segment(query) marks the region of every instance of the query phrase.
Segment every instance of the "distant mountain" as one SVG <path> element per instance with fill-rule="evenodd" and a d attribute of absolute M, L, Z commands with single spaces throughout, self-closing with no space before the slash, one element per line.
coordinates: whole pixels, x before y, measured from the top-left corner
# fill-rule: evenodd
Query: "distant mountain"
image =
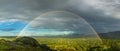
<path fill-rule="evenodd" d="M 114 31 L 114 32 L 102 33 L 101 33 L 98 35 L 102 38 L 107 38 L 110 39 L 108 38 L 113 39 L 120 39 L 120 31 Z"/>

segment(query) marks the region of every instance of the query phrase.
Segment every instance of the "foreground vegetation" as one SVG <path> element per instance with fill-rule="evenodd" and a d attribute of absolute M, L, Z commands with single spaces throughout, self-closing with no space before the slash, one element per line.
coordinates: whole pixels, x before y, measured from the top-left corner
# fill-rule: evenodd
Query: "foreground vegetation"
<path fill-rule="evenodd" d="M 87 39 L 83 38 L 36 38 L 39 42 L 41 44 L 47 44 L 49 48 L 50 47 L 52 49 L 59 51 L 120 51 L 120 40 L 118 39 L 119 40 L 111 39 L 103 39 L 102 42 L 98 39 L 90 38 L 85 38 Z"/>
<path fill-rule="evenodd" d="M 44 37 L 40 38 L 38 37 L 34 39 L 28 37 L 28 39 L 24 38 L 20 38 L 14 39 L 16 38 L 12 38 L 6 39 L 5 37 L 5 40 L 3 39 L 0 40 L 0 50 L 5 51 L 120 51 L 120 40 L 118 39 L 102 39 L 102 43 L 100 40 L 93 38 L 85 38 L 87 39 L 83 38 L 49 38 L 51 37 L 47 38 Z"/>
<path fill-rule="evenodd" d="M 22 38 L 12 39 L 14 38 L 8 39 L 4 38 L 6 39 L 1 39 L 0 42 L 0 51 L 55 51 L 51 49 L 45 45 L 37 43 L 39 42 L 34 39 L 29 37 L 20 37 Z"/>

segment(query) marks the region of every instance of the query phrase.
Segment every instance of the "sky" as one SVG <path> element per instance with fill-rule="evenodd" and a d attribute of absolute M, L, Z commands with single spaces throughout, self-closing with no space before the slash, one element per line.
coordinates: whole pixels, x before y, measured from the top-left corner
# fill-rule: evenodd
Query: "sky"
<path fill-rule="evenodd" d="M 40 30 L 35 32 L 40 32 L 41 30 L 41 27 L 47 30 L 41 32 L 46 32 L 49 28 L 50 26 L 53 31 L 53 29 L 60 29 L 59 31 L 57 30 L 56 32 L 65 32 L 66 29 L 62 29 L 62 31 L 61 30 L 60 28 L 67 27 L 68 33 L 72 31 L 72 33 L 77 31 L 74 30 L 80 30 L 82 32 L 87 32 L 82 30 L 86 29 L 85 30 L 88 28 L 82 28 L 79 26 L 84 25 L 89 28 L 88 30 L 88 32 L 90 28 L 93 31 L 90 27 L 90 24 L 92 28 L 95 29 L 96 32 L 101 33 L 105 32 L 120 31 L 120 0 L 0 0 L 0 33 L 1 31 L 0 35 L 2 36 L 12 35 L 16 35 L 21 32 L 24 28 L 25 27 L 32 21 L 36 18 L 43 14 L 47 12 L 56 11 L 65 11 L 61 14 L 58 12 L 54 13 L 50 15 L 44 16 L 41 18 L 38 19 L 41 20 L 35 23 L 37 24 L 30 24 L 30 28 L 31 26 L 35 26 L 32 28 L 35 29 L 30 31 L 32 31 L 40 29 Z M 70 15 L 69 13 L 71 13 L 76 14 L 74 15 Z M 79 16 L 77 19 L 75 15 Z M 59 22 L 55 20 L 60 20 Z M 78 23 L 82 21 L 84 22 L 80 23 Z M 84 24 L 86 22 L 89 24 Z M 41 26 L 43 25 L 48 25 L 46 26 Z M 70 12 L 68 13 L 64 13 L 66 12 Z M 52 22 L 51 25 L 50 24 L 50 22 Z M 62 24 L 58 24 L 60 23 L 61 21 L 61 23 Z M 65 19 L 67 21 L 64 21 Z M 59 28 L 57 26 L 61 27 Z M 70 16 L 65 16 L 68 15 Z M 42 18 L 45 17 L 47 18 Z M 82 20 L 84 19 L 85 21 Z M 72 21 L 75 20 L 77 21 Z M 70 26 L 71 25 L 72 25 L 74 26 Z M 79 17 L 79 21 L 78 19 Z M 60 25 L 62 26 L 58 26 Z M 70 28 L 72 27 L 72 29 Z M 89 31 L 88 33 L 90 33 Z"/>

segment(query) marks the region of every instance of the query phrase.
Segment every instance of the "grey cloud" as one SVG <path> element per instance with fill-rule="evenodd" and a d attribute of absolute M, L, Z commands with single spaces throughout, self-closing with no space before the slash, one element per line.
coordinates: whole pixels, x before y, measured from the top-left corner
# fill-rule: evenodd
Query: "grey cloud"
<path fill-rule="evenodd" d="M 120 26 L 119 25 L 120 20 L 118 19 L 119 17 L 120 12 L 119 11 L 120 6 L 119 6 L 120 1 L 118 0 L 90 0 L 92 1 L 86 0 L 0 0 L 0 20 L 9 19 L 19 19 L 21 20 L 30 22 L 32 20 L 42 14 L 49 11 L 60 10 L 71 12 L 76 14 L 80 16 L 82 16 L 82 18 L 83 18 L 97 30 L 95 31 L 101 32 L 105 32 L 100 30 L 114 31 L 117 31 Z M 47 17 L 45 18 L 46 20 L 44 21 L 50 21 L 50 19 L 52 19 L 51 23 L 61 23 L 59 22 L 55 22 L 55 18 L 51 18 Z M 66 23 L 69 25 L 65 25 L 69 27 L 71 27 L 72 23 L 73 25 L 76 23 L 71 21 Z M 75 18 L 73 18 L 69 19 L 71 18 L 69 17 L 64 17 L 67 18 L 70 20 Z M 62 18 L 61 21 L 65 21 L 63 16 L 63 20 Z M 70 22 L 71 24 L 70 26 L 69 24 Z M 80 26 L 76 26 L 74 27 L 78 27 Z M 49 22 L 48 24 L 50 24 Z"/>
<path fill-rule="evenodd" d="M 50 13 L 41 17 L 40 17 L 32 22 L 27 28 L 31 29 L 35 29 L 33 30 L 38 29 L 38 30 L 42 28 L 41 27 L 45 29 L 53 29 L 61 31 L 67 31 L 65 30 L 69 31 L 73 31 L 81 33 L 94 33 L 94 32 L 91 28 L 87 23 L 88 22 L 84 21 L 85 20 L 80 17 L 75 15 L 75 14 L 67 12 L 63 11 L 65 12 L 56 12 Z"/>

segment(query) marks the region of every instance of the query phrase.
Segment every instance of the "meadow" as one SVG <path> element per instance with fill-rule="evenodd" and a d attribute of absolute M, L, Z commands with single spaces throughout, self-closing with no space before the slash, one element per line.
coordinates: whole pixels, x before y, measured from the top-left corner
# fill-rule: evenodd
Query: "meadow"
<path fill-rule="evenodd" d="M 48 44 L 46 45 L 52 49 L 59 51 L 120 51 L 120 40 L 118 39 L 102 39 L 102 43 L 100 40 L 93 38 L 85 38 L 87 39 L 83 38 L 36 38 L 39 42 L 41 44 Z"/>
<path fill-rule="evenodd" d="M 14 42 L 15 38 L 2 38 L 1 37 L 0 44 L 0 50 L 7 51 L 9 51 L 11 48 L 11 51 L 13 50 L 14 51 L 21 51 L 19 49 L 24 49 L 22 51 L 25 51 L 29 49 L 29 51 L 35 51 L 33 50 L 40 51 L 120 51 L 120 39 L 102 39 L 102 43 L 100 40 L 93 38 L 56 38 L 52 37 L 54 38 L 48 37 L 37 37 L 33 38 L 36 39 L 40 45 L 45 45 L 45 46 L 50 48 L 52 50 L 40 50 L 43 48 L 39 47 L 33 47 L 29 46 L 29 47 L 24 46 L 25 44 L 24 45 L 20 45 L 16 47 L 17 46 L 9 47 L 7 43 L 7 46 L 6 43 L 7 41 L 4 41 L 6 40 L 12 41 L 8 43 L 10 43 L 14 44 L 13 40 Z M 3 42 L 3 39 L 6 39 L 4 40 Z M 6 50 L 7 49 L 9 50 Z"/>

